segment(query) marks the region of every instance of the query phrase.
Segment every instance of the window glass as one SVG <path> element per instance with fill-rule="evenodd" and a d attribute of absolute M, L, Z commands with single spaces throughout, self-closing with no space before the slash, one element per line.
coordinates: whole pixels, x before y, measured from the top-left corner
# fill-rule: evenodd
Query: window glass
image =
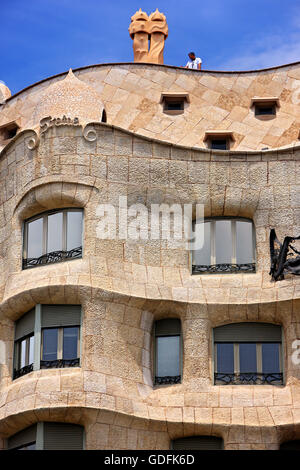
<path fill-rule="evenodd" d="M 194 263 L 198 265 L 211 265 L 211 222 L 205 222 L 204 225 L 204 243 L 202 248 L 198 250 L 195 250 L 194 255 Z"/>
<path fill-rule="evenodd" d="M 20 346 L 20 368 L 22 368 L 26 366 L 26 339 L 25 339 L 21 341 Z"/>
<path fill-rule="evenodd" d="M 227 140 L 223 139 L 213 139 L 211 142 L 211 149 L 223 150 L 227 150 L 228 144 L 227 145 Z"/>
<path fill-rule="evenodd" d="M 255 115 L 274 115 L 275 113 L 275 106 L 273 105 L 256 105 L 255 110 Z"/>
<path fill-rule="evenodd" d="M 156 349 L 157 359 L 157 367 L 156 374 L 158 377 L 175 376 L 180 376 L 180 336 L 167 336 L 165 337 L 157 337 L 156 340 L 157 345 Z"/>
<path fill-rule="evenodd" d="M 234 347 L 233 343 L 217 343 L 217 368 L 218 372 L 223 373 L 230 373 L 230 374 L 234 373 Z"/>
<path fill-rule="evenodd" d="M 35 258 L 40 257 L 43 253 L 43 217 L 28 223 L 28 237 L 27 258 Z"/>
<path fill-rule="evenodd" d="M 252 227 L 252 223 L 244 221 L 236 221 L 236 258 L 237 264 L 245 264 L 253 262 L 253 248 Z"/>
<path fill-rule="evenodd" d="M 280 345 L 277 343 L 263 343 L 262 346 L 262 372 L 265 373 L 280 373 Z"/>
<path fill-rule="evenodd" d="M 56 328 L 50 328 L 48 329 L 44 329 L 43 332 L 43 350 L 42 359 L 45 361 L 55 360 L 57 359 L 58 337 L 58 329 Z"/>
<path fill-rule="evenodd" d="M 32 364 L 34 361 L 34 336 L 31 336 L 29 339 L 29 364 Z"/>
<path fill-rule="evenodd" d="M 67 214 L 67 249 L 68 251 L 78 247 L 82 246 L 82 211 L 69 211 Z"/>
<path fill-rule="evenodd" d="M 77 327 L 65 327 L 63 330 L 63 359 L 74 359 L 78 357 L 78 351 L 77 353 L 78 345 L 78 336 L 79 328 Z"/>
<path fill-rule="evenodd" d="M 59 251 L 63 249 L 62 243 L 63 241 L 63 212 L 52 214 L 48 216 L 48 222 L 47 245 L 47 253 L 50 253 L 54 251 Z"/>
<path fill-rule="evenodd" d="M 232 261 L 232 245 L 231 224 L 231 220 L 216 220 L 216 237 L 215 241 L 216 249 L 216 264 L 231 263 Z"/>
<path fill-rule="evenodd" d="M 165 105 L 165 110 L 183 110 L 183 101 L 167 101 Z"/>
<path fill-rule="evenodd" d="M 256 348 L 256 344 L 254 343 L 241 343 L 240 342 L 239 347 L 240 372 L 245 373 L 250 372 L 248 373 L 256 372 L 257 370 Z"/>

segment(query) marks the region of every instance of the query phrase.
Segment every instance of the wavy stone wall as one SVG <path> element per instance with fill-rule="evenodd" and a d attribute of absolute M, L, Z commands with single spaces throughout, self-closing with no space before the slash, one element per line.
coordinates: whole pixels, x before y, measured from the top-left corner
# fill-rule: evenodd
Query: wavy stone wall
<path fill-rule="evenodd" d="M 0 154 L 0 339 L 5 345 L 5 361 L 0 367 L 0 435 L 4 438 L 38 420 L 68 421 L 84 424 L 87 435 L 87 448 L 168 448 L 173 438 L 196 434 L 215 434 L 223 437 L 226 448 L 277 448 L 281 441 L 299 434 L 300 372 L 290 361 L 292 340 L 299 338 L 300 292 L 299 278 L 291 276 L 276 283 L 270 282 L 268 239 L 269 229 L 275 226 L 279 238 L 300 233 L 299 168 L 300 148 L 281 151 L 243 153 L 202 151 L 153 141 L 104 124 L 91 124 L 84 131 L 78 126 L 53 126 L 41 135 L 26 131 L 16 137 Z M 99 240 L 96 231 L 98 219 L 96 210 L 99 202 L 117 204 L 120 195 L 127 196 L 129 203 L 142 202 L 148 206 L 154 202 L 204 203 L 206 215 L 227 215 L 252 217 L 255 223 L 257 244 L 257 274 L 190 276 L 189 255 L 184 246 L 169 248 L 162 242 L 129 243 L 123 240 Z M 221 324 L 240 321 L 258 321 L 282 324 L 285 336 L 285 368 L 286 386 L 214 386 L 211 343 L 212 328 Z M 12 381 L 13 322 L 37 303 L 77 303 L 84 306 L 82 368 L 36 371 Z M 84 258 L 22 271 L 22 224 L 25 219 L 48 209 L 70 207 L 84 207 Z M 182 384 L 152 388 L 152 327 L 155 320 L 166 317 L 176 317 L 182 320 L 184 351 Z"/>
<path fill-rule="evenodd" d="M 186 70 L 182 68 L 150 64 L 120 64 L 98 65 L 79 69 L 74 73 L 81 80 L 92 86 L 100 95 L 99 108 L 102 108 L 102 100 L 106 110 L 108 122 L 142 135 L 182 145 L 201 147 L 205 147 L 204 141 L 205 131 L 213 129 L 232 131 L 235 139 L 233 150 L 260 150 L 265 147 L 274 148 L 298 145 L 300 118 L 300 67 L 298 63 L 265 70 L 248 72 L 223 72 Z M 35 111 L 43 93 L 48 86 L 62 78 L 61 75 L 46 80 L 27 89 L 8 100 L 0 109 L 0 126 L 16 119 L 22 130 L 35 127 L 40 124 L 34 120 Z M 189 93 L 190 103 L 186 103 L 184 115 L 171 116 L 164 113 L 160 99 L 163 92 Z M 251 106 L 251 99 L 257 97 L 278 97 L 280 105 L 276 117 L 267 119 L 256 117 Z"/>

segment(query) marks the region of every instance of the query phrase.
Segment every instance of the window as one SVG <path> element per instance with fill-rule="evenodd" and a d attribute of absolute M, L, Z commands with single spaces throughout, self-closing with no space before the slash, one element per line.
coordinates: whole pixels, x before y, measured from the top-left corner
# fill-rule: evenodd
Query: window
<path fill-rule="evenodd" d="M 16 322 L 15 327 L 15 345 L 14 368 L 14 374 L 13 372 L 14 379 L 20 377 L 32 371 L 33 370 L 34 356 L 34 335 L 35 315 L 35 311 L 33 308 L 31 311 L 24 315 Z"/>
<path fill-rule="evenodd" d="M 11 139 L 16 135 L 19 128 L 18 124 L 14 121 L 1 126 L 0 127 L 0 143 L 5 143 Z"/>
<path fill-rule="evenodd" d="M 30 219 L 25 222 L 24 231 L 23 269 L 45 264 L 58 262 L 75 258 L 81 258 L 82 254 L 82 237 L 83 215 L 82 209 L 65 209 L 57 211 L 51 211 Z"/>
<path fill-rule="evenodd" d="M 210 130 L 205 132 L 204 140 L 207 144 L 208 149 L 218 150 L 230 150 L 232 144 L 235 140 L 232 131 L 220 130 Z"/>
<path fill-rule="evenodd" d="M 83 444 L 84 438 L 84 429 L 82 426 L 68 423 L 41 422 L 23 430 L 20 432 L 10 437 L 7 442 L 7 449 L 10 450 L 83 450 L 84 446 Z"/>
<path fill-rule="evenodd" d="M 167 114 L 183 114 L 185 105 L 185 100 L 188 104 L 189 102 L 189 95 L 186 93 L 164 93 L 161 95 L 161 99 L 160 101 L 163 105 L 163 112 Z"/>
<path fill-rule="evenodd" d="M 188 437 L 177 439 L 172 441 L 171 449 L 174 450 L 223 450 L 223 439 L 218 437 L 212 436 L 191 436 L 193 437 Z"/>
<path fill-rule="evenodd" d="M 204 224 L 203 229 L 203 245 L 201 249 L 193 250 L 192 255 L 192 273 L 196 274 L 217 273 L 255 272 L 255 238 L 254 227 L 252 221 L 248 219 L 236 218 L 215 218 L 202 221 L 195 221 L 193 225 L 194 230 L 196 223 Z"/>
<path fill-rule="evenodd" d="M 16 322 L 15 333 L 15 344 L 14 367 L 13 378 L 16 379 L 32 371 L 42 368 L 52 368 L 75 367 L 80 365 L 80 337 L 81 315 L 81 307 L 77 305 L 38 305 Z M 35 347 L 35 338 L 34 333 L 37 333 L 38 342 Z"/>
<path fill-rule="evenodd" d="M 255 116 L 272 115 L 276 115 L 276 108 L 274 104 L 256 104 L 255 107 Z"/>
<path fill-rule="evenodd" d="M 282 339 L 281 326 L 263 323 L 237 323 L 218 327 L 214 329 L 215 367 L 215 385 L 237 384 L 239 385 L 248 384 L 269 384 L 279 385 L 283 383 L 282 362 Z"/>
<path fill-rule="evenodd" d="M 251 101 L 251 107 L 254 107 L 254 112 L 255 116 L 262 119 L 265 118 L 275 117 L 276 115 L 276 111 L 279 106 L 279 99 L 275 97 L 254 97 Z"/>
<path fill-rule="evenodd" d="M 176 319 L 166 319 L 155 322 L 155 327 L 155 384 L 176 384 L 181 382 L 181 327 L 180 320 Z"/>
<path fill-rule="evenodd" d="M 41 364 L 41 368 L 58 367 L 63 367 L 77 365 L 79 364 L 79 325 L 74 327 L 46 328 L 42 329 L 42 343 Z"/>
<path fill-rule="evenodd" d="M 101 122 L 106 123 L 107 121 L 107 114 L 104 108 L 102 114 Z"/>
<path fill-rule="evenodd" d="M 211 139 L 210 142 L 210 147 L 211 149 L 220 150 L 229 150 L 230 147 L 228 139 Z"/>
<path fill-rule="evenodd" d="M 17 433 L 9 438 L 7 442 L 7 449 L 10 450 L 36 450 L 36 425 L 33 425 Z"/>

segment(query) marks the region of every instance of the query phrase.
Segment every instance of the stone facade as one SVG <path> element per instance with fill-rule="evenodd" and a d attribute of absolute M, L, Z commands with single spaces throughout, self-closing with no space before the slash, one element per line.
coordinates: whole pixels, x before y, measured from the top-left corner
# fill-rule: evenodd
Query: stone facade
<path fill-rule="evenodd" d="M 38 421 L 63 421 L 81 424 L 86 428 L 86 449 L 169 449 L 171 439 L 194 435 L 213 435 L 223 437 L 225 449 L 278 449 L 281 442 L 300 437 L 300 368 L 291 362 L 292 342 L 300 337 L 300 278 L 288 275 L 283 281 L 271 282 L 268 239 L 270 228 L 275 227 L 279 239 L 300 234 L 300 147 L 298 143 L 300 109 L 296 92 L 300 79 L 300 64 L 265 71 L 246 73 L 199 72 L 157 65 L 125 64 L 99 66 L 82 69 L 75 75 L 98 92 L 107 115 L 108 124 L 97 122 L 49 126 L 41 132 L 35 111 L 45 87 L 62 79 L 56 77 L 34 86 L 8 99 L 0 109 L 0 125 L 17 120 L 21 129 L 0 152 L 0 340 L 5 354 L 0 369 L 0 436 L 4 447 L 6 438 Z M 162 240 L 132 242 L 124 240 L 102 240 L 97 237 L 97 207 L 100 202 L 117 205 L 119 196 L 127 196 L 129 203 L 202 203 L 207 216 L 251 217 L 255 225 L 257 269 L 255 274 L 191 275 L 190 256 L 184 245 L 169 246 Z M 284 332 L 284 386 L 258 385 L 215 386 L 213 380 L 212 328 L 228 323 L 253 321 L 281 324 Z M 81 368 L 38 370 L 12 381 L 14 322 L 36 304 L 82 304 L 83 311 Z M 83 258 L 22 271 L 22 229 L 24 220 L 48 210 L 65 207 L 84 208 L 84 245 Z M 168 317 L 181 319 L 184 347 L 182 384 L 154 387 L 152 329 L 154 321 Z M 209 151 L 202 142 L 205 131 L 213 128 L 233 130 L 236 141 L 235 151 Z M 274 121 L 258 121 L 248 106 L 252 98 L 259 95 L 279 96 L 280 108 Z M 181 116 L 164 116 L 159 104 L 161 93 L 167 90 L 189 93 L 190 105 Z M 260 151 L 261 146 L 269 146 L 272 150 Z"/>
<path fill-rule="evenodd" d="M 100 95 L 107 113 L 107 122 L 145 136 L 182 145 L 204 148 L 205 132 L 211 129 L 233 131 L 235 139 L 233 150 L 260 150 L 264 148 L 275 148 L 294 145 L 298 145 L 300 112 L 299 107 L 300 85 L 300 63 L 254 72 L 221 72 L 189 70 L 172 66 L 132 63 L 130 64 L 106 64 L 82 68 L 74 72 L 78 78 L 94 88 Z M 1 107 L 0 126 L 16 119 L 22 129 L 35 127 L 39 122 L 33 119 L 33 114 L 44 90 L 52 83 L 62 79 L 66 75 L 62 74 L 43 81 L 13 96 Z M 190 103 L 186 104 L 184 115 L 170 116 L 164 113 L 159 100 L 164 92 L 189 93 Z M 251 101 L 255 97 L 278 97 L 280 106 L 275 119 L 263 120 L 255 117 Z"/>

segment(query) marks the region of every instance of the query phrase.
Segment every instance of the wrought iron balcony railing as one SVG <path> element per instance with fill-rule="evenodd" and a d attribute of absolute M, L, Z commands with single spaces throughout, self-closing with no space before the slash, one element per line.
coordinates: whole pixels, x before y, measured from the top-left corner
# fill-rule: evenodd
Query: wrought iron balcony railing
<path fill-rule="evenodd" d="M 25 375 L 33 371 L 33 363 L 28 365 L 27 365 L 19 369 L 14 369 L 13 376 L 14 379 L 16 379 Z"/>
<path fill-rule="evenodd" d="M 192 265 L 192 273 L 195 274 L 218 273 L 243 273 L 241 272 L 250 273 L 254 273 L 256 270 L 256 263 L 239 264 L 235 264 L 227 263 L 226 264 L 206 265 Z"/>
<path fill-rule="evenodd" d="M 283 373 L 241 373 L 237 374 L 231 373 L 222 373 L 218 372 L 214 374 L 215 381 L 215 385 L 277 385 L 283 385 Z"/>
<path fill-rule="evenodd" d="M 37 258 L 23 258 L 23 269 L 26 269 L 47 264 L 50 264 L 64 261 L 69 259 L 80 258 L 82 257 L 82 247 L 78 247 L 68 251 L 55 251 L 41 256 Z"/>
<path fill-rule="evenodd" d="M 156 385 L 175 384 L 179 384 L 181 381 L 181 375 L 177 375 L 179 376 L 166 376 L 160 377 L 156 376 L 155 379 L 155 383 Z"/>
<path fill-rule="evenodd" d="M 80 358 L 77 358 L 73 359 L 63 359 L 51 360 L 47 361 L 43 360 L 40 361 L 40 367 L 41 369 L 54 368 L 58 368 L 75 367 L 79 366 L 80 362 Z"/>

